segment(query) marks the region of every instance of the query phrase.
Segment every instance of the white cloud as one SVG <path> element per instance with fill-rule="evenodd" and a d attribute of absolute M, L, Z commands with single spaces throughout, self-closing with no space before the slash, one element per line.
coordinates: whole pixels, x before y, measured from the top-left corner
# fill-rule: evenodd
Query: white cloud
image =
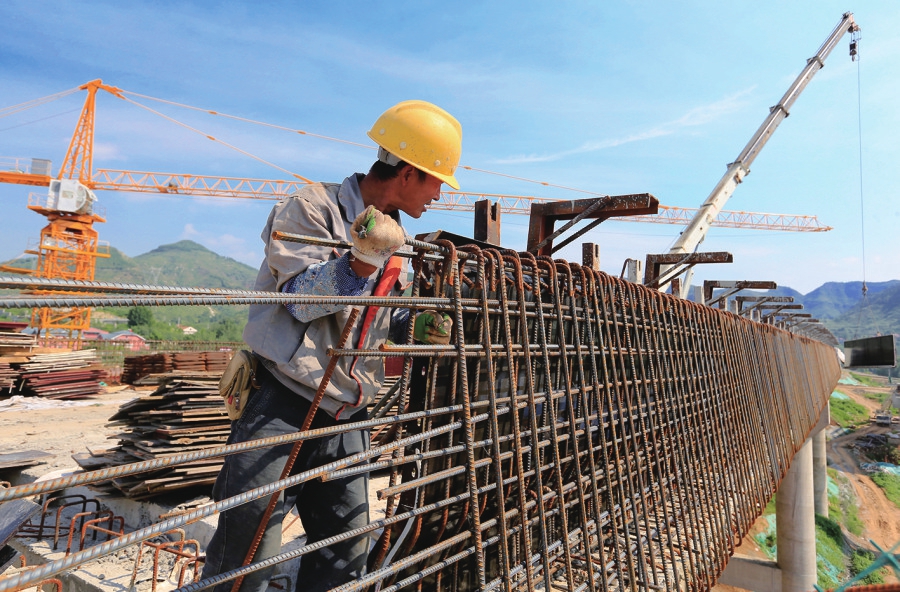
<path fill-rule="evenodd" d="M 492 164 L 523 164 L 541 162 L 557 161 L 573 155 L 597 151 L 618 146 L 629 143 L 647 140 L 676 133 L 681 129 L 705 125 L 715 121 L 726 115 L 734 112 L 746 105 L 746 98 L 755 88 L 755 86 L 730 95 L 719 101 L 692 109 L 680 117 L 647 130 L 618 138 L 587 142 L 575 148 L 550 154 L 513 156 L 492 161 Z"/>

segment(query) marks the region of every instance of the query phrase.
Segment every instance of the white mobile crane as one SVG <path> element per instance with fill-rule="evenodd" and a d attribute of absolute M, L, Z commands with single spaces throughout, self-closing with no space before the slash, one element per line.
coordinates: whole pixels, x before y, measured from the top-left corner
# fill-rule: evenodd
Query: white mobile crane
<path fill-rule="evenodd" d="M 790 108 L 815 74 L 824 66 L 824 61 L 845 33 L 851 33 L 850 56 L 855 62 L 857 54 L 858 34 L 860 27 L 855 23 L 852 12 L 847 12 L 812 58 L 808 58 L 806 66 L 784 94 L 779 103 L 770 108 L 770 113 L 735 160 L 729 164 L 727 170 L 670 250 L 669 254 L 688 254 L 693 252 L 704 239 L 716 217 L 731 196 L 737 186 L 750 171 L 750 166 L 783 119 L 789 115 Z M 692 269 L 688 269 L 681 284 L 681 292 L 680 297 L 685 298 L 688 292 L 692 276 Z M 660 291 L 666 291 L 668 283 L 659 287 Z M 665 268 L 660 271 L 660 277 L 665 276 Z"/>

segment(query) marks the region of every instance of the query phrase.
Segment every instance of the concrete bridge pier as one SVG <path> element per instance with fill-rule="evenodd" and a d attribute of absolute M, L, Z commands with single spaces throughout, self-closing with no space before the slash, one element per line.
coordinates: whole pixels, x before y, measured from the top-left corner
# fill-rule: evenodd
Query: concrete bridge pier
<path fill-rule="evenodd" d="M 777 562 L 765 561 L 736 555 L 732 557 L 720 578 L 719 583 L 759 592 L 809 592 L 817 581 L 816 558 L 815 513 L 827 515 L 827 493 L 825 439 L 825 429 L 829 424 L 829 409 L 826 405 L 818 422 L 803 445 L 793 458 L 789 469 L 779 486 L 776 497 Z"/>
<path fill-rule="evenodd" d="M 808 592 L 816 582 L 815 511 L 813 481 L 813 450 L 811 439 L 807 439 L 794 457 L 788 472 L 780 484 L 776 497 L 777 553 L 777 562 L 781 572 L 781 592 Z"/>
<path fill-rule="evenodd" d="M 826 429 L 830 423 L 830 405 L 826 403 L 822 416 L 814 429 L 811 437 L 813 450 L 813 477 L 815 513 L 828 518 L 827 466 Z"/>

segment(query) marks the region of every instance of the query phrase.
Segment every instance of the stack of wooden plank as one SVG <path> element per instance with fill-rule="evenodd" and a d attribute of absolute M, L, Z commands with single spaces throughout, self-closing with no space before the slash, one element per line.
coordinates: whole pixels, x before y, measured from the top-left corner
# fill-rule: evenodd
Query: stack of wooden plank
<path fill-rule="evenodd" d="M 216 352 L 205 352 L 205 368 L 207 372 L 213 372 L 224 373 L 228 363 L 232 356 L 233 352 L 229 351 L 220 351 Z"/>
<path fill-rule="evenodd" d="M 186 379 L 174 374 L 171 379 L 164 380 L 153 394 L 125 403 L 110 419 L 110 426 L 119 428 L 118 445 L 110 450 L 94 452 L 89 456 L 76 456 L 75 460 L 84 468 L 93 469 L 152 459 L 167 455 L 197 450 L 224 444 L 231 429 L 222 399 L 218 393 L 218 376 L 201 379 Z M 119 493 L 134 499 L 144 499 L 185 488 L 208 487 L 214 482 L 224 460 L 219 458 L 200 461 L 117 479 L 99 486 L 103 491 Z"/>
<path fill-rule="evenodd" d="M 223 373 L 232 354 L 230 351 L 220 352 L 210 352 L 200 351 L 196 352 L 159 353 L 146 355 L 132 356 L 125 358 L 121 381 L 122 383 L 135 384 L 146 376 L 166 374 L 177 370 L 183 373 L 204 372 L 212 372 Z"/>
<path fill-rule="evenodd" d="M 156 354 L 130 356 L 125 358 L 123 364 L 123 370 L 121 375 L 120 382 L 124 384 L 131 384 L 143 377 L 152 374 L 163 374 L 169 372 L 173 369 L 171 354 L 158 353 Z"/>
<path fill-rule="evenodd" d="M 19 374 L 18 372 L 7 359 L 0 357 L 0 394 L 11 392 L 16 384 Z"/>
<path fill-rule="evenodd" d="M 18 332 L 0 331 L 0 352 L 4 353 L 11 350 L 16 352 L 27 351 L 31 351 L 36 345 L 36 336 L 32 334 L 27 334 Z"/>
<path fill-rule="evenodd" d="M 184 371 L 205 371 L 205 363 L 204 356 L 206 352 L 177 352 L 173 354 L 174 369 Z"/>
<path fill-rule="evenodd" d="M 27 323 L 20 323 L 4 321 L 0 323 L 0 394 L 12 391 L 18 382 L 19 374 L 16 365 L 28 360 L 28 356 L 37 346 L 36 336 L 20 332 L 27 327 Z"/>
<path fill-rule="evenodd" d="M 30 355 L 27 362 L 18 364 L 21 383 L 18 389 L 24 394 L 29 394 L 56 399 L 74 399 L 83 398 L 99 394 L 103 390 L 100 383 L 106 376 L 105 371 L 99 366 L 95 349 L 75 351 L 57 351 Z"/>

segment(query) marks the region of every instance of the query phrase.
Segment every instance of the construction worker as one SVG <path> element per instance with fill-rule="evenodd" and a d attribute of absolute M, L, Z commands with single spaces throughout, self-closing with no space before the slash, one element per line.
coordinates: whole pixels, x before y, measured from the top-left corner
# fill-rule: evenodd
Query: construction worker
<path fill-rule="evenodd" d="M 400 258 L 390 256 L 405 243 L 399 211 L 418 219 L 439 196 L 442 183 L 460 188 L 454 175 L 461 152 L 461 125 L 447 111 L 425 101 L 404 101 L 383 112 L 367 135 L 379 146 L 377 159 L 367 174 L 353 174 L 340 184 L 317 183 L 307 186 L 275 206 L 262 233 L 266 253 L 254 289 L 327 296 L 396 294 Z M 328 347 L 336 347 L 351 309 L 340 304 L 306 305 L 252 305 L 243 337 L 258 360 L 254 385 L 238 419 L 233 422 L 228 444 L 297 432 L 301 428 L 329 360 Z M 312 480 L 283 491 L 260 541 L 254 563 L 280 553 L 282 520 L 296 506 L 310 544 L 368 524 L 368 481 L 365 475 L 326 481 Z M 372 357 L 341 357 L 337 363 L 311 427 L 315 429 L 366 419 L 366 406 L 372 402 L 384 378 L 383 360 Z M 363 535 L 302 555 L 296 590 L 324 591 L 364 575 L 371 538 Z M 242 566 L 268 502 L 266 496 L 220 514 L 218 527 L 207 549 L 204 579 Z M 228 456 L 212 491 L 218 501 L 278 480 L 293 445 L 287 445 Z M 369 431 L 361 430 L 304 441 L 290 474 L 302 472 L 368 449 Z M 365 329 L 361 313 L 346 347 L 374 348 L 387 338 L 393 310 L 373 307 L 374 317 Z M 449 340 L 449 318 L 436 313 L 416 318 L 416 338 L 429 343 Z M 352 250 L 342 253 L 330 247 L 272 240 L 273 230 L 354 243 Z M 242 582 L 241 591 L 265 591 L 272 568 L 248 575 Z M 232 581 L 215 587 L 216 592 L 231 590 Z"/>

